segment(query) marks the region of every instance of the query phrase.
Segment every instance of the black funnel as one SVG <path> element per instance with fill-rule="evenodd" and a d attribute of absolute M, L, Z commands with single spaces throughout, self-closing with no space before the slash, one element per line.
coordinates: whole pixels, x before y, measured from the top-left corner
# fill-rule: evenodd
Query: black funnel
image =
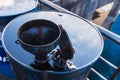
<path fill-rule="evenodd" d="M 33 20 L 31 21 L 30 21 L 24 24 L 19 28 L 18 33 L 18 38 L 17 43 L 20 43 L 22 47 L 23 48 L 29 52 L 35 55 L 47 54 L 49 52 L 55 48 L 59 42 L 59 39 L 61 35 L 61 31 L 58 26 L 54 23 L 50 21 L 46 20 Z"/>

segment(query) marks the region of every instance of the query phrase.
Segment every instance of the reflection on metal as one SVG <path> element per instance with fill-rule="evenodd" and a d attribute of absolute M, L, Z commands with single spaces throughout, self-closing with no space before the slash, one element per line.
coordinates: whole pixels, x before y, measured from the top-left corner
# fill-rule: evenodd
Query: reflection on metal
<path fill-rule="evenodd" d="M 94 24 L 104 36 L 117 43 L 120 44 L 120 36 L 104 28 L 98 25 Z"/>
<path fill-rule="evenodd" d="M 0 9 L 5 6 L 10 6 L 14 4 L 14 0 L 0 0 L 1 1 L 0 5 Z"/>
<path fill-rule="evenodd" d="M 106 37 L 118 43 L 119 45 L 120 43 L 120 36 L 102 27 L 93 23 L 92 24 L 94 25 L 98 28 L 101 33 L 102 34 Z M 47 6 L 47 7 L 51 7 L 49 8 L 62 12 L 68 13 L 81 18 L 81 17 L 76 14 L 73 13 L 55 4 L 47 0 L 39 0 L 39 2 L 40 2 Z"/>
<path fill-rule="evenodd" d="M 119 45 L 120 43 L 120 36 L 117 35 L 103 28 L 102 27 L 95 24 L 94 24 L 104 36 L 118 43 Z M 77 16 L 77 15 L 69 11 L 54 4 L 48 1 L 44 0 L 39 0 L 39 1 L 48 6 L 52 8 L 53 9 L 63 12 L 64 12 Z M 113 68 L 116 69 L 118 68 L 106 60 L 102 57 L 99 58 L 102 60 Z M 104 77 L 94 69 L 92 68 L 91 70 L 97 74 L 97 75 L 101 77 L 101 79 L 106 80 L 108 80 Z M 50 5 L 51 4 L 53 5 Z M 89 79 L 88 78 L 88 80 L 89 80 Z"/>
<path fill-rule="evenodd" d="M 16 40 L 18 40 L 17 38 L 18 36 L 16 35 L 18 30 L 21 26 L 22 25 L 26 22 L 30 21 L 31 20 L 36 20 L 40 19 L 49 20 L 53 22 L 58 25 L 61 24 L 67 32 L 72 43 L 73 47 L 75 50 L 74 58 L 69 61 L 72 61 L 77 68 L 77 69 L 73 70 L 75 71 L 75 73 L 70 73 L 66 71 L 65 74 L 63 71 L 63 77 L 61 77 L 62 72 L 60 73 L 49 72 L 49 73 L 46 71 L 44 73 L 48 74 L 47 77 L 42 76 L 43 75 L 43 72 L 37 72 L 37 75 L 41 75 L 41 76 L 37 77 L 39 79 L 44 77 L 46 80 L 50 80 L 45 78 L 47 78 L 53 77 L 52 78 L 51 80 L 53 80 L 57 77 L 60 76 L 58 80 L 73 80 L 74 78 L 77 80 L 84 77 L 85 79 L 87 73 L 94 62 L 98 59 L 101 54 L 103 47 L 103 40 L 101 35 L 97 29 L 92 25 L 88 22 L 83 19 L 76 17 L 72 15 L 59 12 L 38 12 L 36 13 L 32 13 L 21 16 L 12 21 L 10 25 L 7 25 L 9 26 L 5 28 L 2 39 L 3 43 L 3 47 L 5 48 L 6 47 L 8 54 L 10 54 L 9 58 L 11 55 L 12 57 L 10 58 L 14 57 L 14 59 L 10 60 L 11 64 L 16 58 L 16 62 L 16 63 L 15 63 L 13 63 L 13 67 L 14 67 L 16 76 L 19 77 L 19 80 L 23 80 L 20 78 L 23 78 L 23 73 L 24 73 L 26 80 L 29 80 L 27 74 L 32 75 L 36 75 L 35 73 L 36 73 L 31 66 L 29 66 L 33 61 L 34 63 L 34 56 L 30 54 L 26 51 L 20 46 L 15 43 Z M 28 69 L 31 69 L 30 72 L 27 72 L 27 70 L 22 70 L 24 69 L 19 67 L 22 66 L 25 68 L 25 66 L 30 68 Z M 20 63 L 20 65 L 18 62 L 18 65 L 16 64 L 17 63 L 17 59 Z M 15 32 L 10 33 L 12 29 Z M 21 72 L 16 71 L 18 69 L 18 67 Z M 51 76 L 49 76 L 49 74 L 50 73 L 54 75 Z M 11 46 L 13 49 L 15 50 L 11 50 Z M 88 53 L 92 52 L 92 55 Z M 35 79 L 34 77 L 30 79 Z M 58 76 L 55 75 L 56 73 Z M 78 71 L 79 69 L 81 71 Z M 70 75 L 69 76 L 69 77 L 66 76 Z M 68 24 L 71 23 L 73 24 Z M 76 73 L 77 70 L 78 72 Z M 81 25 L 82 23 L 82 27 Z M 94 40 L 93 38 L 94 36 Z M 69 58 L 71 58 L 70 56 Z"/>
<path fill-rule="evenodd" d="M 62 3 L 62 0 L 52 0 L 53 3 L 59 2 Z"/>
<path fill-rule="evenodd" d="M 38 0 L 39 2 L 52 9 L 55 10 L 62 12 L 68 13 L 74 15 L 75 15 L 78 16 L 70 11 L 68 11 L 68 10 L 61 7 L 57 5 L 50 1 L 46 0 Z"/>
<path fill-rule="evenodd" d="M 91 68 L 91 72 L 92 71 L 98 75 L 102 80 L 108 80 L 102 75 L 93 68 Z"/>
<path fill-rule="evenodd" d="M 120 44 L 120 36 L 104 28 L 93 23 L 91 24 L 93 24 L 98 28 L 101 33 L 102 34 L 107 38 L 108 38 L 113 41 L 119 44 Z M 70 12 L 71 11 L 65 10 L 67 9 L 62 8 L 59 6 L 57 6 L 57 5 L 45 0 L 39 0 L 40 2 L 48 6 L 48 7 L 52 7 L 51 8 L 56 10 L 59 11 L 68 13 L 78 17 L 79 16 L 75 14 Z M 108 61 L 102 57 L 99 58 L 102 60 L 107 64 L 113 68 L 118 70 L 116 66 L 112 64 Z M 107 80 L 107 79 L 94 69 L 92 68 L 91 70 L 97 74 L 97 75 L 101 77 L 101 79 L 106 80 Z M 111 77 L 115 75 L 113 73 L 113 75 Z"/>
<path fill-rule="evenodd" d="M 36 0 L 18 0 L 20 1 L 16 0 L 0 0 L 1 1 L 0 4 L 0 17 L 4 17 L 7 16 L 5 17 L 9 16 L 21 14 L 32 10 L 38 5 L 38 1 Z M 25 5 L 30 5 L 28 6 Z M 31 3 L 32 3 L 32 4 L 31 5 Z"/>
<path fill-rule="evenodd" d="M 118 67 L 117 67 L 111 63 L 101 56 L 100 55 L 100 59 L 110 66 L 115 69 L 118 69 Z"/>

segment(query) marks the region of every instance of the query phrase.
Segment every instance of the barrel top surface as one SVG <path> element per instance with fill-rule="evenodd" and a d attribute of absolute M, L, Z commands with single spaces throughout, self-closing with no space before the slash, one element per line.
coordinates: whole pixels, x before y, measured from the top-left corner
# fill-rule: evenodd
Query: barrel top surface
<path fill-rule="evenodd" d="M 82 19 L 69 14 L 57 12 L 34 12 L 36 13 L 32 13 L 26 14 L 16 18 L 9 23 L 4 30 L 2 36 L 2 40 L 3 46 L 8 55 L 14 59 L 18 61 L 22 64 L 26 66 L 31 67 L 29 66 L 34 60 L 34 56 L 28 52 L 23 49 L 20 45 L 15 43 L 16 40 L 18 39 L 17 34 L 18 29 L 25 23 L 32 20 L 41 19 L 49 20 L 57 24 L 58 26 L 60 23 L 67 32 L 72 43 L 73 47 L 75 50 L 74 56 L 71 60 L 74 64 L 76 67 L 81 68 L 85 67 L 92 64 L 93 63 L 98 59 L 101 54 L 103 47 L 103 40 L 101 36 L 101 35 L 97 29 L 88 22 Z M 51 35 L 52 37 L 52 34 Z"/>
<path fill-rule="evenodd" d="M 15 15 L 29 11 L 33 9 L 37 6 L 38 3 L 37 0 L 0 0 L 0 17 L 6 16 L 10 16 Z"/>

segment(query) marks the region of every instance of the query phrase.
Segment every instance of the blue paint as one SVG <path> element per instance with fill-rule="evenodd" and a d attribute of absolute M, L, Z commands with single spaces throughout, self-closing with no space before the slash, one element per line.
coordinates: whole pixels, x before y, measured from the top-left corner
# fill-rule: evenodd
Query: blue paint
<path fill-rule="evenodd" d="M 120 45 L 116 44 L 116 43 L 108 39 L 105 39 L 104 42 L 104 49 L 102 55 L 103 57 L 112 63 L 117 66 L 120 66 Z M 101 61 L 100 59 L 94 66 L 94 68 L 108 79 L 113 73 L 114 71 L 114 69 L 102 62 Z M 111 31 L 119 35 L 120 35 L 120 13 L 115 20 L 112 26 L 111 25 L 110 31 Z M 93 80 L 102 80 L 94 74 L 93 75 L 89 75 L 90 79 Z M 120 73 L 119 73 L 114 80 L 120 80 Z"/>
<path fill-rule="evenodd" d="M 6 54 L 5 53 L 2 47 L 0 47 L 0 74 L 1 74 L 6 77 L 11 78 L 13 78 L 13 74 L 10 66 L 8 61 L 7 60 Z M 1 42 L 0 40 L 0 44 L 1 46 Z"/>
<path fill-rule="evenodd" d="M 107 53 L 105 53 L 102 55 L 115 65 L 118 66 L 120 66 L 120 45 L 117 44 L 107 39 L 105 40 Z M 111 31 L 119 35 L 120 35 L 120 13 L 115 20 L 113 24 L 110 29 L 110 31 Z M 120 73 L 119 73 L 114 80 L 120 80 Z M 110 66 L 109 68 L 111 75 L 114 71 L 114 68 L 113 70 Z M 107 56 L 108 56 L 108 57 L 107 58 Z"/>
<path fill-rule="evenodd" d="M 13 78 L 13 73 L 10 66 L 8 61 L 7 60 L 6 54 L 3 49 L 4 48 L 0 47 L 0 75 L 1 73 L 4 77 L 5 76 L 9 78 Z M 1 16 L 0 19 L 2 22 L 0 22 L 0 25 L 5 25 L 11 21 L 11 20 L 20 15 L 23 15 L 21 14 L 16 14 L 18 15 L 6 16 Z M 37 5 L 34 9 L 27 12 L 25 13 L 36 12 L 40 9 L 39 8 Z M 1 39 L 0 41 L 0 45 L 3 45 L 1 43 Z M 24 14 L 24 13 L 23 12 L 23 14 Z M 1 37 L 1 36 L 0 35 L 0 37 Z"/>

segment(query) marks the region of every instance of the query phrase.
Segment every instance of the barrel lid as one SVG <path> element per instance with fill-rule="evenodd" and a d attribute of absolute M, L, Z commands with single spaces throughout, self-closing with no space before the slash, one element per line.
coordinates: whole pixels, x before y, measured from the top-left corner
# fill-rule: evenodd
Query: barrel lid
<path fill-rule="evenodd" d="M 101 35 L 97 29 L 87 21 L 79 17 L 74 16 L 69 14 L 57 12 L 38 12 L 34 13 L 26 14 L 16 18 L 9 23 L 6 27 L 3 32 L 2 39 L 3 46 L 8 55 L 14 59 L 21 64 L 30 68 L 30 66 L 29 66 L 34 60 L 34 56 L 26 51 L 19 45 L 14 42 L 17 40 L 17 30 L 25 23 L 32 20 L 41 19 L 49 20 L 59 25 L 60 24 L 62 25 L 67 32 L 74 48 L 75 49 L 75 53 L 73 59 L 71 59 L 75 66 L 80 69 L 88 66 L 95 62 L 99 57 L 101 54 L 103 47 L 103 37 L 102 39 Z"/>
<path fill-rule="evenodd" d="M 26 12 L 27 12 L 34 9 L 38 4 L 37 0 L 0 0 L 0 17 L 6 16 L 10 16 L 20 14 Z"/>

